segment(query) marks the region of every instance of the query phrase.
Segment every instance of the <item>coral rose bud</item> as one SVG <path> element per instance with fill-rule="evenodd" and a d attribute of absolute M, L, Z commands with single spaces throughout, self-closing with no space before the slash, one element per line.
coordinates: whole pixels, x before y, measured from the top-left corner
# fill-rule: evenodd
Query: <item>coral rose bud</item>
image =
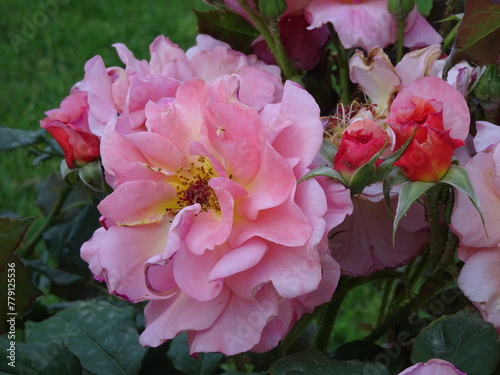
<path fill-rule="evenodd" d="M 39 122 L 41 127 L 48 131 L 61 147 L 64 153 L 65 160 L 69 168 L 72 169 L 77 166 L 81 166 L 99 158 L 100 154 L 99 146 L 100 142 L 99 138 L 90 132 L 88 125 L 88 111 L 87 94 L 80 91 L 75 91 L 61 102 L 61 109 L 56 109 L 46 112 L 47 117 Z"/>
<path fill-rule="evenodd" d="M 450 167 L 454 151 L 457 148 L 464 145 L 464 141 L 451 138 L 450 131 L 440 131 L 428 126 L 419 126 L 412 140 L 400 159 L 394 164 L 400 167 L 407 178 L 413 181 L 436 182 L 440 180 L 446 173 Z"/>

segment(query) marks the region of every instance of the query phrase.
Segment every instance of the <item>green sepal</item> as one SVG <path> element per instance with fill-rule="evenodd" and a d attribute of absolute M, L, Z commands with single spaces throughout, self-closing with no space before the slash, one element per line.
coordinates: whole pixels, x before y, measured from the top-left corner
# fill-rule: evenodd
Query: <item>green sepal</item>
<path fill-rule="evenodd" d="M 433 183 L 418 181 L 414 182 L 407 182 L 402 185 L 400 190 L 396 213 L 393 224 L 393 244 L 395 240 L 395 235 L 399 222 L 403 216 L 407 213 L 412 204 L 421 196 L 425 193 L 431 188 L 437 184 Z"/>
<path fill-rule="evenodd" d="M 91 189 L 98 192 L 106 192 L 106 185 L 103 174 L 101 162 L 99 160 L 85 164 L 78 170 L 78 175 L 84 184 Z"/>
<path fill-rule="evenodd" d="M 375 166 L 375 164 L 380 158 L 382 154 L 387 147 L 388 141 L 386 141 L 381 149 L 377 154 L 373 155 L 371 159 L 356 170 L 352 176 L 350 183 L 351 195 L 356 195 L 362 192 L 366 186 L 368 186 L 378 181 L 376 176 L 378 167 Z"/>
<path fill-rule="evenodd" d="M 338 171 L 328 166 L 320 166 L 307 173 L 299 179 L 298 183 L 310 178 L 320 176 L 325 176 L 335 180 L 341 183 L 345 186 L 349 186 L 348 184 Z"/>
<path fill-rule="evenodd" d="M 338 148 L 330 142 L 324 139 L 323 140 L 319 153 L 320 155 L 330 167 L 333 167 L 333 161 L 335 157 L 338 150 Z"/>
<path fill-rule="evenodd" d="M 467 195 L 472 203 L 479 213 L 484 228 L 486 232 L 484 218 L 480 209 L 479 202 L 477 197 L 475 193 L 468 174 L 467 170 L 461 167 L 455 165 L 451 165 L 447 173 L 443 177 L 440 181 L 441 182 L 448 184 Z"/>
<path fill-rule="evenodd" d="M 381 164 L 377 168 L 376 177 L 375 175 L 376 182 L 380 181 L 387 177 L 391 170 L 395 162 L 397 162 L 407 148 L 409 144 L 412 140 L 416 131 L 407 139 L 407 141 L 397 151 L 393 153 L 383 160 Z"/>
<path fill-rule="evenodd" d="M 61 162 L 60 167 L 60 172 L 63 179 L 65 183 L 66 183 L 72 187 L 76 187 L 76 185 L 78 181 L 78 174 L 79 168 L 70 169 L 67 164 L 64 158 Z"/>

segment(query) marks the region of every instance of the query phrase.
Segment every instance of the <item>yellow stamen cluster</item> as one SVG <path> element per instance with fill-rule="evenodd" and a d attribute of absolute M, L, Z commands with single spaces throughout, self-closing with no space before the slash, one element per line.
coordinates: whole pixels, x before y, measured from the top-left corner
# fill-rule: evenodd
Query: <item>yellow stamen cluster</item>
<path fill-rule="evenodd" d="M 170 212 L 175 215 L 184 207 L 197 203 L 201 205 L 202 211 L 215 210 L 220 212 L 220 206 L 217 197 L 215 193 L 208 184 L 209 180 L 217 175 L 211 163 L 206 157 L 200 156 L 196 162 L 191 162 L 189 169 L 185 168 L 179 168 L 176 172 L 177 182 L 171 182 L 177 193 L 177 198 L 176 207 L 167 209 Z"/>

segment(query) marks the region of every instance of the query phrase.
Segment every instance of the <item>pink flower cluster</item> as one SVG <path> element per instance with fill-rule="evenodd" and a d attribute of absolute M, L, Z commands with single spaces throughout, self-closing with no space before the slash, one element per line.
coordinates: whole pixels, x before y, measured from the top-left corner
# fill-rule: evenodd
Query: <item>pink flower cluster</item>
<path fill-rule="evenodd" d="M 438 182 L 448 170 L 456 149 L 463 145 L 468 134 L 470 117 L 467 104 L 461 92 L 453 85 L 433 76 L 439 72 L 432 70 L 440 52 L 438 45 L 408 53 L 395 68 L 381 48 L 374 48 L 366 56 L 358 50 L 350 60 L 351 81 L 358 83 L 372 103 L 357 110 L 345 119 L 333 119 L 338 122 L 334 128 L 326 131 L 341 132 L 338 148 L 333 165 L 347 182 L 351 183 L 362 166 L 378 153 L 382 152 L 382 157 L 386 157 L 403 146 L 409 138 L 413 137 L 404 153 L 396 163 L 410 181 Z M 395 234 L 394 243 L 392 237 L 392 219 L 388 214 L 380 183 L 365 188 L 354 202 L 354 212 L 335 228 L 330 240 L 330 246 L 333 256 L 339 263 L 344 273 L 357 276 L 370 274 L 384 268 L 394 268 L 405 264 L 420 253 L 427 239 L 427 227 L 423 207 L 414 204 L 401 222 Z M 397 203 L 398 195 L 396 187 L 391 200 L 394 209 Z M 381 163 L 381 159 L 375 163 L 375 167 Z"/>
<path fill-rule="evenodd" d="M 106 283 L 110 292 L 132 302 L 149 301 L 145 310 L 146 328 L 139 341 L 145 346 L 156 346 L 187 330 L 191 352 L 220 352 L 230 355 L 250 350 L 260 352 L 273 349 L 301 316 L 331 299 L 340 275 L 340 268 L 328 250 L 326 234 L 353 210 L 349 190 L 334 181 L 321 186 L 317 180 L 297 181 L 308 171 L 321 146 L 323 130 L 316 101 L 303 89 L 290 81 L 282 85 L 279 68 L 230 49 L 228 45 L 201 34 L 196 46 L 185 52 L 164 37 L 159 37 L 150 45 L 151 59 L 140 61 L 122 44 L 114 45 L 126 68 L 106 68 L 99 55 L 86 62 L 84 79 L 76 85 L 59 110 L 49 112 L 42 125 L 49 130 L 56 120 L 63 123 L 58 127 L 70 133 L 77 125 L 95 142 L 90 160 L 82 154 L 79 143 L 69 143 L 63 149 L 70 169 L 100 157 L 106 180 L 114 190 L 98 204 L 102 226 L 80 250 L 96 279 Z M 62 146 L 66 138 L 53 133 Z"/>
<path fill-rule="evenodd" d="M 447 173 L 454 157 L 465 161 L 482 207 L 486 228 L 466 195 L 458 194 L 451 225 L 461 240 L 460 257 L 465 263 L 458 284 L 485 317 L 500 329 L 500 279 L 495 271 L 500 265 L 499 199 L 500 133 L 494 124 L 478 123 L 473 153 L 462 152 L 469 133 L 470 114 L 464 96 L 474 73 L 470 67 L 462 66 L 449 73 L 449 83 L 441 79 L 440 47 L 435 45 L 409 53 L 394 67 L 382 49 L 395 41 L 396 20 L 387 10 L 387 0 L 332 1 L 316 0 L 289 1 L 279 26 L 284 30 L 294 25 L 290 34 L 283 30 L 285 48 L 296 64 L 308 70 L 318 59 L 314 53 L 304 60 L 302 41 L 319 52 L 326 41 L 324 24 L 331 21 L 344 47 L 363 47 L 369 52 L 356 51 L 349 62 L 350 77 L 370 99 L 344 118 L 336 118 L 334 127 L 323 127 L 317 103 L 309 93 L 290 80 L 283 84 L 279 67 L 231 49 L 229 45 L 205 35 L 198 36 L 197 45 L 185 51 L 161 35 L 150 46 L 150 61 L 138 60 L 124 44 L 114 45 L 125 67 L 106 67 L 99 55 L 86 62 L 84 79 L 75 85 L 59 109 L 48 111 L 40 124 L 59 142 L 70 170 L 100 159 L 107 184 L 114 190 L 98 204 L 102 225 L 80 251 L 97 280 L 106 282 L 109 292 L 132 302 L 149 301 L 145 309 L 146 327 L 139 340 L 143 346 L 156 346 L 186 331 L 191 352 L 220 352 L 231 355 L 246 351 L 263 352 L 275 348 L 302 315 L 331 300 L 341 274 L 359 276 L 406 264 L 420 253 L 429 236 L 423 208 L 415 204 L 407 213 L 394 234 L 380 184 L 370 184 L 352 202 L 350 189 L 327 178 L 300 179 L 320 163 L 318 155 L 326 131 L 339 149 L 329 162 L 349 187 L 356 183 L 357 175 L 376 156 L 373 168 L 379 168 L 385 158 L 399 151 L 403 154 L 395 164 L 410 181 L 439 182 Z M 412 47 L 440 40 L 414 8 L 407 21 L 405 42 Z M 432 360 L 405 370 L 400 374 L 462 373 L 445 361 Z M 307 32 L 296 44 L 287 41 L 296 31 Z M 399 191 L 395 187 L 390 198 L 391 205 L 397 205 Z M 234 0 L 227 3 L 239 11 Z"/>

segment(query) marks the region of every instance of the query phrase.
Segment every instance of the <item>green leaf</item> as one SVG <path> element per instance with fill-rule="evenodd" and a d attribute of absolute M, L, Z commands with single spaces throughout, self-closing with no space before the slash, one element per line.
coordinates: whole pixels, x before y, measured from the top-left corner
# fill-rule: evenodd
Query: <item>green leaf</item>
<path fill-rule="evenodd" d="M 51 341 L 32 343 L 27 343 L 11 340 L 7 335 L 0 338 L 0 349 L 4 358 L 0 361 L 0 373 L 4 374 L 35 375 L 69 375 L 82 374 L 82 367 L 78 358 L 63 345 L 57 342 Z M 15 362 L 12 362 L 13 357 L 9 358 L 11 349 L 15 349 Z"/>
<path fill-rule="evenodd" d="M 34 269 L 39 272 L 44 274 L 51 280 L 57 284 L 63 285 L 67 285 L 72 284 L 84 278 L 82 276 L 71 273 L 55 268 L 48 266 L 45 262 L 40 259 L 36 259 L 34 260 L 26 260 L 25 265 Z"/>
<path fill-rule="evenodd" d="M 343 185 L 347 185 L 347 183 L 337 170 L 330 168 L 332 167 L 324 166 L 320 166 L 307 173 L 299 179 L 299 183 L 309 178 L 320 176 L 325 176 L 335 180 L 343 184 Z"/>
<path fill-rule="evenodd" d="M 417 6 L 419 13 L 426 17 L 431 13 L 433 2 L 433 0 L 416 0 L 415 2 Z"/>
<path fill-rule="evenodd" d="M 6 323 L 8 318 L 20 316 L 22 312 L 28 308 L 35 299 L 43 294 L 39 289 L 34 286 L 31 280 L 31 275 L 22 262 L 16 254 L 12 254 L 7 261 L 6 266 L 0 273 L 0 301 L 2 301 L 0 306 L 0 334 L 6 331 L 7 327 Z"/>
<path fill-rule="evenodd" d="M 386 203 L 392 218 L 392 214 L 390 202 L 391 197 L 390 196 L 390 192 L 394 186 L 402 183 L 409 182 L 408 178 L 405 175 L 399 167 L 395 167 L 386 177 L 383 182 L 383 192 Z"/>
<path fill-rule="evenodd" d="M 487 0 L 470 0 L 465 2 L 465 10 L 461 25 L 459 26 L 455 43 L 456 45 L 456 51 L 453 57 L 454 61 L 466 60 L 475 64 L 482 66 L 497 62 L 500 54 L 500 3 Z"/>
<path fill-rule="evenodd" d="M 101 162 L 98 160 L 86 164 L 79 169 L 79 176 L 83 183 L 88 187 L 95 191 L 100 192 L 106 192 L 106 184 L 104 178 Z"/>
<path fill-rule="evenodd" d="M 422 195 L 431 188 L 437 184 L 431 183 L 418 181 L 416 182 L 407 182 L 402 185 L 399 196 L 398 201 L 395 218 L 393 224 L 393 243 L 394 241 L 396 232 L 399 222 L 407 212 L 410 208 L 413 203 Z"/>
<path fill-rule="evenodd" d="M 461 191 L 467 195 L 474 206 L 478 211 L 480 215 L 483 225 L 484 229 L 486 230 L 484 218 L 480 209 L 479 202 L 472 185 L 468 174 L 467 170 L 461 167 L 455 165 L 451 165 L 446 175 L 439 181 L 448 184 Z"/>
<path fill-rule="evenodd" d="M 33 131 L 29 131 L 11 128 L 0 126 L 0 151 L 12 150 L 18 147 L 24 147 L 29 146 L 37 142 L 42 139 L 45 133 L 45 129 L 40 129 Z"/>
<path fill-rule="evenodd" d="M 139 345 L 139 335 L 135 327 L 135 316 L 134 309 L 130 306 L 116 306 L 104 301 L 79 301 L 46 320 L 39 323 L 35 323 L 30 321 L 26 322 L 26 342 L 49 342 L 65 346 L 78 357 L 84 369 L 93 374 L 101 375 L 125 374 L 129 375 L 138 373 L 146 349 Z"/>
<path fill-rule="evenodd" d="M 314 349 L 303 352 L 296 353 L 281 359 L 273 363 L 269 369 L 270 375 L 333 375 L 361 375 L 365 374 L 376 375 L 389 375 L 387 368 L 380 363 L 362 362 L 358 360 L 346 361 L 332 360 L 326 354 Z"/>
<path fill-rule="evenodd" d="M 197 355 L 198 359 L 192 358 L 189 351 L 187 333 L 182 333 L 174 338 L 171 342 L 169 350 L 167 354 L 176 369 L 186 374 L 199 375 L 209 375 L 217 368 L 219 363 L 223 357 L 223 354 L 219 353 L 200 353 Z"/>
<path fill-rule="evenodd" d="M 0 217 L 0 270 L 4 268 L 8 259 L 20 245 L 24 238 L 29 228 L 36 218 L 15 219 L 4 217 Z"/>
<path fill-rule="evenodd" d="M 438 358 L 448 361 L 453 364 L 461 371 L 465 372 L 469 375 L 480 375 L 491 374 L 499 360 L 500 346 L 498 342 L 498 334 L 492 324 L 484 321 L 478 314 L 471 315 L 467 309 L 456 314 L 443 317 L 434 321 L 419 334 L 415 339 L 411 357 L 414 363 L 427 361 L 432 358 Z"/>
<path fill-rule="evenodd" d="M 379 362 L 387 367 L 391 374 L 397 374 L 405 368 L 405 363 L 404 352 L 401 348 L 401 346 L 395 345 L 394 348 L 384 348 L 369 341 L 358 340 L 346 343 L 337 348 L 331 357 L 338 360 L 359 360 L 365 362 Z"/>
<path fill-rule="evenodd" d="M 248 54 L 253 53 L 251 47 L 252 42 L 260 35 L 252 25 L 247 22 L 244 18 L 232 12 L 221 9 L 217 9 L 209 12 L 194 11 L 197 18 L 198 29 L 200 34 L 207 34 L 219 40 L 226 42 L 234 49 Z"/>
<path fill-rule="evenodd" d="M 322 145 L 320 149 L 319 153 L 326 163 L 331 167 L 333 167 L 333 161 L 337 152 L 337 147 L 332 144 L 332 143 L 328 141 L 323 139 Z"/>

